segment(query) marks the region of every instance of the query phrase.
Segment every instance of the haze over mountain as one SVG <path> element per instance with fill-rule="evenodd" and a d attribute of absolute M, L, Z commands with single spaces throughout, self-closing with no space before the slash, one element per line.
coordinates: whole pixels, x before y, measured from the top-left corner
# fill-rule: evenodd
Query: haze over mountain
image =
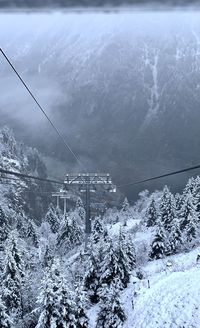
<path fill-rule="evenodd" d="M 200 117 L 200 28 L 199 24 L 200 14 L 192 12 L 186 13 L 182 12 L 162 13 L 142 12 L 144 13 L 92 14 L 4 14 L 0 15 L 0 42 L 1 46 L 59 129 L 89 171 L 109 171 L 117 183 L 122 183 L 132 181 L 199 163 L 200 131 L 199 127 Z M 45 154 L 50 173 L 59 176 L 63 175 L 67 169 L 75 171 L 80 170 L 70 153 L 66 154 L 65 150 L 47 122 L 2 57 L 0 67 L 0 105 L 1 125 L 7 124 L 13 128 L 19 139 L 24 139 L 30 146 L 36 146 Z M 169 181 L 176 186 L 185 182 L 183 176 Z M 125 191 L 132 196 L 132 189 Z M 160 187 L 159 183 L 152 187 Z M 147 185 L 137 188 L 140 190 Z"/>

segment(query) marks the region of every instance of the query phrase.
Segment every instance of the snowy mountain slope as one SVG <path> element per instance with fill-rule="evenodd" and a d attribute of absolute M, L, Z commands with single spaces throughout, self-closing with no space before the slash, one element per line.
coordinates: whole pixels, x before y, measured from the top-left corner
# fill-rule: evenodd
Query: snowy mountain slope
<path fill-rule="evenodd" d="M 138 296 L 136 296 L 134 311 L 129 301 L 129 308 L 126 309 L 128 318 L 124 327 L 131 328 L 141 327 L 142 328 L 158 328 L 163 327 L 168 328 L 183 327 L 187 328 L 191 327 L 198 328 L 200 323 L 199 302 L 200 291 L 198 287 L 200 276 L 199 268 L 194 268 L 184 272 L 174 272 L 166 276 L 160 277 L 158 282 L 152 284 L 150 289 L 144 288 L 141 289 Z"/>
<path fill-rule="evenodd" d="M 196 247 L 192 251 L 167 257 L 163 259 L 149 262 L 139 268 L 145 277 L 141 280 L 136 278 L 135 269 L 132 273 L 129 285 L 123 292 L 121 296 L 121 302 L 124 308 L 127 319 L 121 327 L 128 328 L 178 328 L 198 328 L 200 324 L 199 303 L 200 289 L 198 288 L 200 276 L 200 266 L 196 262 L 197 255 L 200 253 L 200 247 Z M 98 304 L 88 309 L 88 316 L 90 319 L 90 328 L 96 328 L 96 320 L 100 309 Z M 136 246 L 139 241 L 151 238 L 146 232 L 141 232 L 138 236 L 138 240 L 133 239 Z M 148 288 L 148 279 L 150 284 L 150 288 Z"/>
<path fill-rule="evenodd" d="M 146 286 L 139 289 L 136 297 L 134 297 L 135 286 L 131 286 L 125 293 L 123 300 L 125 304 L 128 321 L 125 323 L 124 327 L 131 328 L 139 327 L 144 328 L 157 328 L 164 327 L 168 328 L 183 327 L 199 327 L 200 322 L 199 307 L 199 301 L 200 291 L 198 287 L 200 276 L 200 272 L 199 267 L 195 266 L 187 270 L 172 272 L 168 271 L 166 265 L 165 268 L 166 272 L 155 273 L 148 276 L 150 283 L 150 290 L 147 287 L 147 281 L 144 283 Z M 194 263 L 196 258 L 195 256 L 198 252 L 197 251 L 192 253 L 193 259 Z M 131 301 L 133 298 L 134 308 L 133 310 Z M 185 259 L 187 262 L 187 255 L 185 255 Z"/>
<path fill-rule="evenodd" d="M 64 15 L 18 16 L 13 20 L 12 15 L 1 19 L 0 30 L 8 33 L 0 32 L 2 46 L 44 106 L 73 148 L 91 170 L 102 169 L 111 172 L 115 179 L 125 180 L 128 176 L 133 179 L 156 174 L 159 169 L 164 171 L 188 165 L 189 158 L 198 163 L 199 137 L 199 88 L 200 52 L 198 14 L 184 13 L 171 14 L 170 18 L 163 13 L 158 15 L 145 13 L 140 15 L 135 14 L 113 15 Z M 0 101 L 3 121 L 10 121 L 20 135 L 36 145 L 46 154 L 52 156 L 52 153 L 66 165 L 66 154 L 46 123 L 17 83 L 6 64 L 1 65 L 2 74 L 1 87 L 3 91 Z M 74 168 L 74 161 L 70 154 L 67 157 L 67 165 Z M 7 84 L 16 97 L 9 98 Z M 25 123 L 25 129 L 21 130 L 21 122 Z M 15 24 L 18 24 L 18 30 L 14 31 Z M 12 118 L 17 106 L 17 115 Z M 23 28 L 23 21 L 26 26 L 26 32 Z M 16 36 L 14 42 L 12 35 Z M 40 136 L 42 130 L 44 135 Z"/>
<path fill-rule="evenodd" d="M 1 175 L 5 178 L 0 178 L 0 204 L 9 217 L 13 213 L 18 212 L 23 209 L 24 211 L 29 213 L 36 220 L 41 217 L 46 209 L 47 203 L 49 200 L 48 194 L 43 193 L 44 187 L 46 192 L 49 187 L 37 182 L 21 178 L 14 180 L 6 179 L 4 175 Z M 0 129 L 0 167 L 6 170 L 38 176 L 45 178 L 47 177 L 46 168 L 40 157 L 39 152 L 35 149 L 30 148 L 19 142 L 15 138 L 12 131 L 7 127 Z"/>

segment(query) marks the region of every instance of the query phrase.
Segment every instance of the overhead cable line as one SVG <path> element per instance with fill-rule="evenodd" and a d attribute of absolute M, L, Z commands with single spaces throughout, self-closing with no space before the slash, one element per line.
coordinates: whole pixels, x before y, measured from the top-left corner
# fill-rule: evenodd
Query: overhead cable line
<path fill-rule="evenodd" d="M 136 185 L 150 181 L 159 179 L 164 178 L 166 177 L 175 175 L 186 172 L 200 168 L 200 164 L 195 166 L 194 166 L 183 169 L 182 170 L 174 171 L 161 175 L 149 178 L 142 180 L 137 181 L 125 184 L 119 185 L 116 186 L 119 188 L 125 187 L 129 186 Z"/>
<path fill-rule="evenodd" d="M 15 180 L 15 181 L 18 181 L 21 182 L 21 180 L 19 178 L 7 177 L 7 176 L 0 176 L 0 181 L 1 181 L 1 179 L 5 179 L 5 180 L 12 180 L 12 181 Z M 1 182 L 0 183 L 1 183 Z"/>
<path fill-rule="evenodd" d="M 20 188 L 21 191 L 25 191 L 25 193 L 33 193 L 34 191 L 30 189 L 32 189 L 32 185 L 30 188 L 30 186 L 15 186 L 17 185 L 13 183 L 3 182 L 5 181 L 0 181 L 0 185 L 4 186 L 8 186 L 11 187 L 9 186 L 18 187 L 16 188 L 20 187 Z M 50 193 L 55 191 L 54 190 L 50 191 L 51 190 L 46 191 L 48 190 L 37 190 L 37 194 L 52 194 Z"/>
<path fill-rule="evenodd" d="M 0 184 L 3 185 L 7 185 L 17 187 L 19 187 L 23 189 L 26 189 L 26 193 L 28 191 L 27 189 L 33 188 L 33 184 L 32 186 L 26 185 L 20 185 L 20 186 L 15 183 L 12 183 L 12 184 L 6 180 L 16 181 L 21 183 L 22 182 L 26 182 L 21 180 L 20 181 L 20 177 L 18 178 L 3 176 L 0 175 Z M 48 193 L 51 191 L 45 191 L 41 190 L 43 191 L 36 191 L 40 193 L 43 192 L 41 193 L 45 192 L 43 193 Z"/>
<path fill-rule="evenodd" d="M 58 136 L 67 149 L 68 149 L 81 167 L 84 168 L 83 164 L 81 162 L 78 157 L 72 149 L 68 143 L 64 138 L 48 115 L 44 109 L 37 100 L 36 98 L 30 89 L 24 81 L 20 75 L 17 71 L 14 66 L 5 53 L 2 49 L 1 47 L 0 50 L 0 51 L 10 66 L 21 82 L 32 98 L 39 108 L 50 124 L 55 131 Z"/>
<path fill-rule="evenodd" d="M 7 170 L 0 168 L 0 173 L 11 175 L 24 178 L 33 179 L 39 181 L 58 184 L 61 185 L 63 185 L 63 182 L 55 180 L 47 179 L 43 178 L 30 175 L 25 174 L 12 171 Z M 5 178 L 4 176 L 3 178 Z"/>

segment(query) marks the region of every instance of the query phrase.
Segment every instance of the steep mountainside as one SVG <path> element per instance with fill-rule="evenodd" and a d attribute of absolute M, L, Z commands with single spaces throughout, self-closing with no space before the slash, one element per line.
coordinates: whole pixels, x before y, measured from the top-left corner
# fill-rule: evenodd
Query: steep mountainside
<path fill-rule="evenodd" d="M 150 175 L 172 169 L 186 166 L 199 161 L 199 128 L 200 114 L 199 109 L 200 73 L 200 32 L 198 24 L 199 16 L 194 13 L 180 13 L 162 14 L 144 13 L 136 14 L 108 15 L 104 14 L 90 15 L 38 15 L 26 17 L 17 16 L 18 31 L 14 32 L 14 25 L 9 25 L 12 15 L 1 22 L 2 30 L 7 30 L 6 37 L 1 34 L 3 47 L 16 66 L 56 123 L 73 148 L 87 165 L 89 170 L 103 170 L 110 171 L 116 180 L 133 179 Z M 27 138 L 30 144 L 34 143 L 48 155 L 55 156 L 69 167 L 78 170 L 70 153 L 66 155 L 50 128 L 4 62 L 1 69 L 3 95 L 0 101 L 3 121 L 10 121 L 13 127 L 19 122 L 24 125 L 24 130 L 18 129 L 18 134 Z M 8 41 L 12 32 L 16 35 L 15 43 Z M 10 118 L 9 113 L 18 107 L 18 111 Z M 10 92 L 18 97 L 13 99 L 9 98 Z M 43 28 L 37 23 L 44 20 Z M 23 31 L 23 26 L 26 22 L 26 31 Z M 41 139 L 41 126 L 44 134 Z M 10 86 L 8 91 L 7 82 Z"/>
<path fill-rule="evenodd" d="M 13 181 L 8 178 L 12 177 L 1 174 L 0 179 L 0 193 L 1 205 L 5 213 L 13 213 L 13 215 L 24 210 L 30 217 L 34 218 L 35 221 L 40 220 L 47 208 L 50 198 L 52 188 L 51 185 L 15 177 Z M 37 150 L 26 146 L 23 144 L 16 141 L 11 130 L 5 127 L 0 130 L 0 167 L 7 170 L 38 176 L 44 178 L 48 177 L 47 176 L 46 168 L 40 157 L 40 155 Z"/>

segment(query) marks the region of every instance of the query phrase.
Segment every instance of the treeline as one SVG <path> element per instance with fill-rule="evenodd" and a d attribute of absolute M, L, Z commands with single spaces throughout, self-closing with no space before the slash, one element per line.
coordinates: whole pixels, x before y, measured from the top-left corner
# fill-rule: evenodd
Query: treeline
<path fill-rule="evenodd" d="M 109 213 L 115 213 L 112 221 L 108 225 L 106 220 L 107 214 L 102 217 L 96 217 L 92 224 L 92 234 L 86 251 L 84 251 L 84 230 L 85 210 L 82 200 L 78 198 L 74 209 L 63 215 L 60 209 L 51 204 L 39 227 L 35 224 L 33 220 L 26 216 L 22 209 L 16 212 L 10 211 L 4 211 L 4 207 L 0 206 L 0 256 L 1 260 L 0 269 L 0 327 L 5 328 L 89 328 L 89 321 L 88 314 L 93 305 L 99 304 L 94 321 L 96 328 L 104 327 L 109 328 L 122 326 L 126 319 L 126 314 L 120 297 L 123 290 L 129 285 L 131 275 L 136 275 L 139 280 L 143 278 L 138 259 L 143 255 L 138 250 L 134 235 L 138 232 L 145 235 L 149 229 L 151 237 L 150 246 L 147 251 L 149 261 L 189 250 L 199 244 L 200 224 L 200 177 L 189 180 L 182 194 L 173 195 L 166 185 L 161 193 L 155 193 L 150 196 L 146 193 L 138 205 L 131 207 L 125 198 L 120 210 Z M 130 229 L 130 223 L 140 216 L 141 220 L 134 230 Z"/>
<path fill-rule="evenodd" d="M 149 257 L 153 259 L 163 258 L 165 256 L 188 250 L 199 244 L 200 230 L 200 177 L 198 176 L 195 178 L 190 178 L 182 194 L 176 194 L 175 197 L 165 185 L 161 198 L 159 202 L 154 199 L 154 196 L 152 196 L 148 207 L 145 214 L 144 224 L 147 228 L 151 227 L 155 227 L 156 231 L 154 238 L 152 242 Z"/>

